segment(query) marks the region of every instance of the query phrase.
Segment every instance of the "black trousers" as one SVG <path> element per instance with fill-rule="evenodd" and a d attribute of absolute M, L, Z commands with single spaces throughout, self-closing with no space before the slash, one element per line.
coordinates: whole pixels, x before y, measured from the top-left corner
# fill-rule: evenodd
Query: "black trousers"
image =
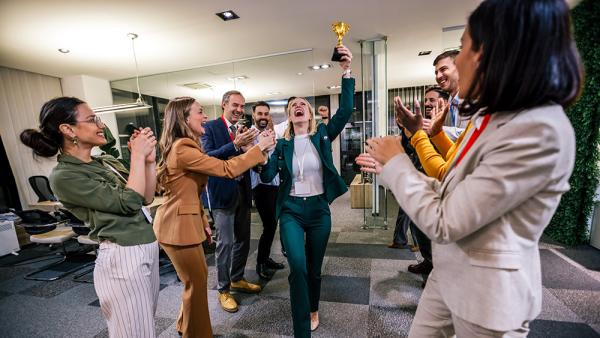
<path fill-rule="evenodd" d="M 396 225 L 394 233 L 394 243 L 406 245 L 407 241 L 406 234 L 407 228 L 410 228 L 413 240 L 419 247 L 421 254 L 425 260 L 432 262 L 431 240 L 419 229 L 404 211 L 400 206 L 396 222 Z"/>
<path fill-rule="evenodd" d="M 420 252 L 424 259 L 432 263 L 432 256 L 431 241 L 415 224 L 411 222 L 410 227 L 412 233 L 415 238 L 416 236 L 417 243 L 419 247 Z"/>
<path fill-rule="evenodd" d="M 277 226 L 277 222 L 275 212 L 276 200 L 279 188 L 278 186 L 274 186 L 262 184 L 259 184 L 254 188 L 253 193 L 256 207 L 263 224 L 263 232 L 259 240 L 257 256 L 257 264 L 266 263 L 269 257 Z"/>

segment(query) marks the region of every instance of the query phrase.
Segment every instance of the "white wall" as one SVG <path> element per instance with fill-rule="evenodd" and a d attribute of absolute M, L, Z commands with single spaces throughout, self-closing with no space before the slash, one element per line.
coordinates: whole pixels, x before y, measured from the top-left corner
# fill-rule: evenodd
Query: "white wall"
<path fill-rule="evenodd" d="M 75 75 L 62 78 L 61 83 L 64 95 L 76 97 L 88 103 L 91 108 L 98 107 L 108 106 L 113 104 L 113 99 L 110 84 L 108 80 L 93 77 L 86 75 Z M 118 129 L 116 117 L 114 112 L 97 114 L 110 130 L 117 142 L 115 146 L 120 152 L 120 141 L 118 135 Z M 97 148 L 93 149 L 92 154 L 97 155 L 102 152 Z"/>
<path fill-rule="evenodd" d="M 34 158 L 31 149 L 21 143 L 19 135 L 26 128 L 39 128 L 39 114 L 42 104 L 52 98 L 62 96 L 61 84 L 58 78 L 8 68 L 0 67 L 0 135 L 4 143 L 8 159 L 17 185 L 20 201 L 23 208 L 28 208 L 29 204 L 38 201 L 37 197 L 29 185 L 28 177 L 35 175 L 43 175 L 48 176 L 52 169 L 56 164 L 56 159 Z"/>

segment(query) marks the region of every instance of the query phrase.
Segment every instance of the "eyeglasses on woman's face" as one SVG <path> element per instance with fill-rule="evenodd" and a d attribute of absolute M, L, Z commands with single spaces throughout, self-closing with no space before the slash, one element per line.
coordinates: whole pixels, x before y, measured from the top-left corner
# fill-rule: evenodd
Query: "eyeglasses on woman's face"
<path fill-rule="evenodd" d="M 90 116 L 88 119 L 79 121 L 79 120 L 74 123 L 95 123 L 98 128 L 104 128 L 105 126 L 100 117 L 95 115 L 96 116 Z"/>

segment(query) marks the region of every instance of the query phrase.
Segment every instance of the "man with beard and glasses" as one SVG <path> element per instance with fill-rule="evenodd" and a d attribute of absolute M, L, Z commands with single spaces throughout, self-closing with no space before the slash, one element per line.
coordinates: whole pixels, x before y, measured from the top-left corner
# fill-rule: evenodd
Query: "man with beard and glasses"
<path fill-rule="evenodd" d="M 276 262 L 269 257 L 277 226 L 277 221 L 275 213 L 275 209 L 277 194 L 279 187 L 279 177 L 277 176 L 270 182 L 261 182 L 259 173 L 255 171 L 251 171 L 253 195 L 256 207 L 263 224 L 263 232 L 259 240 L 256 271 L 259 276 L 264 279 L 269 279 L 273 276 L 274 270 L 279 270 L 284 268 L 284 264 Z M 252 115 L 254 122 L 253 129 L 257 129 L 261 132 L 268 128 L 271 121 L 270 108 L 269 104 L 263 101 L 258 101 L 252 108 Z"/>

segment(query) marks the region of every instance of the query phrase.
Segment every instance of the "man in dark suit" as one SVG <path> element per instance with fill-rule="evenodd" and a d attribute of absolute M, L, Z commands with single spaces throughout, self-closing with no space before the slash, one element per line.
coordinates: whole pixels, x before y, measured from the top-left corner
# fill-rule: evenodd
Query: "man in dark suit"
<path fill-rule="evenodd" d="M 226 312 L 236 312 L 238 308 L 236 300 L 230 295 L 230 289 L 244 292 L 257 293 L 261 291 L 261 286 L 249 282 L 244 279 L 244 270 L 249 252 L 250 232 L 251 182 L 249 171 L 234 179 L 210 177 L 208 183 L 205 205 L 209 205 L 212 210 L 213 216 L 217 230 L 216 263 L 218 278 L 219 303 Z M 244 115 L 244 109 L 245 99 L 239 91 L 228 91 L 223 96 L 221 105 L 224 115 L 205 124 L 205 133 L 201 139 L 204 150 L 208 155 L 222 159 L 226 159 L 241 154 L 247 146 L 251 146 L 254 139 L 259 132 L 255 129 L 248 129 L 238 126 L 238 122 Z"/>

